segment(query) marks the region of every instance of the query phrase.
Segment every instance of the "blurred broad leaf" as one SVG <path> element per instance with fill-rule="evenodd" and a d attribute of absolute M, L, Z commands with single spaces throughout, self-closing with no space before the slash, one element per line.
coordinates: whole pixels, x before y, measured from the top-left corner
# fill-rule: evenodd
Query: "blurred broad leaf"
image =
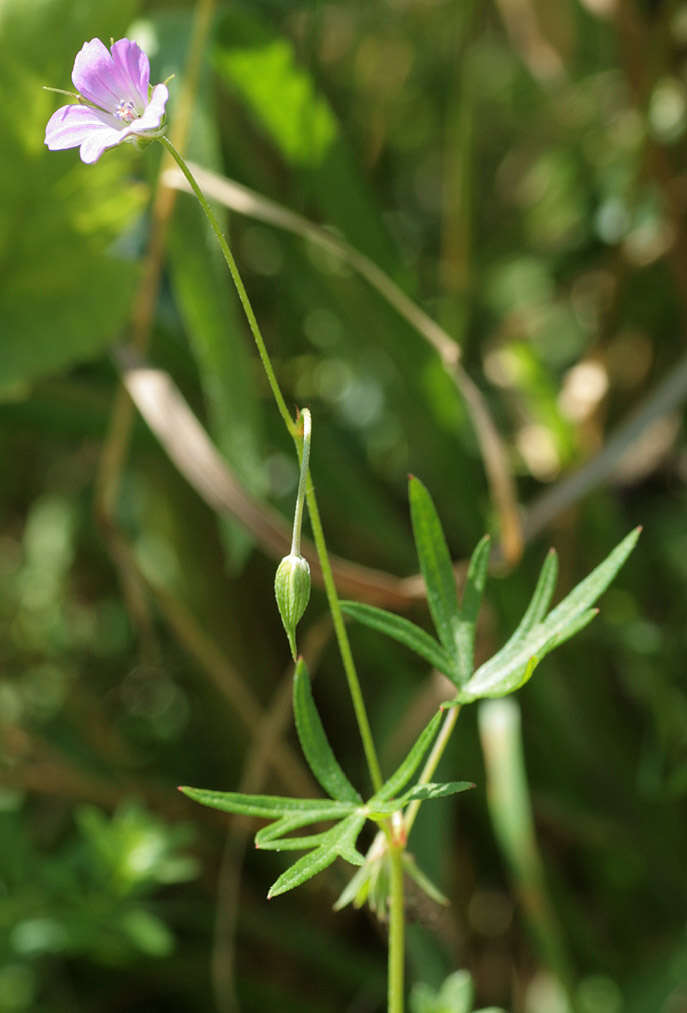
<path fill-rule="evenodd" d="M 97 355 L 118 337 L 126 321 L 138 275 L 137 264 L 116 252 L 116 241 L 131 227 L 147 196 L 146 188 L 131 182 L 130 172 L 137 155 L 129 148 L 108 152 L 94 167 L 81 164 L 77 150 L 50 153 L 43 145 L 45 125 L 52 111 L 63 102 L 41 88 L 45 84 L 70 88 L 69 76 L 47 80 L 35 70 L 34 35 L 45 35 L 47 25 L 56 28 L 49 44 L 69 68 L 76 52 L 74 24 L 53 17 L 59 6 L 55 3 L 44 3 L 46 24 L 37 32 L 34 9 L 18 0 L 8 0 L 0 8 L 3 54 L 0 63 L 0 89 L 7 98 L 0 107 L 0 129 L 3 139 L 0 179 L 3 213 L 0 217 L 0 263 L 4 280 L 0 292 L 3 350 L 0 362 L 0 396 L 20 392 L 26 384 Z M 135 9 L 131 3 L 115 4 L 109 0 L 102 5 L 102 15 L 111 14 L 111 32 Z M 59 73 L 54 58 L 45 64 L 46 73 Z"/>
<path fill-rule="evenodd" d="M 214 65 L 220 77 L 245 105 L 261 132 L 266 135 L 287 163 L 305 180 L 324 218 L 342 229 L 350 241 L 385 267 L 399 266 L 376 206 L 363 180 L 363 176 L 343 139 L 335 113 L 307 70 L 299 64 L 293 44 L 254 10 L 235 6 L 225 12 L 218 27 L 214 57 Z"/>
<path fill-rule="evenodd" d="M 253 364 L 253 347 L 227 269 L 207 220 L 195 198 L 184 195 L 177 199 L 170 229 L 169 244 L 170 267 L 174 293 L 199 372 L 209 416 L 209 427 L 216 444 L 248 490 L 257 495 L 265 493 L 265 472 L 260 451 L 261 417 L 260 402 Z M 174 73 L 170 114 L 183 86 L 186 50 L 191 30 L 192 12 L 163 12 L 148 23 L 155 33 L 160 52 L 158 75 L 161 80 Z M 221 170 L 218 133 L 210 76 L 206 65 L 200 77 L 184 155 L 210 169 Z M 239 569 L 252 545 L 252 540 L 239 525 L 226 516 L 218 520 L 230 568 Z M 214 208 L 220 223 L 226 213 L 222 208 Z"/>

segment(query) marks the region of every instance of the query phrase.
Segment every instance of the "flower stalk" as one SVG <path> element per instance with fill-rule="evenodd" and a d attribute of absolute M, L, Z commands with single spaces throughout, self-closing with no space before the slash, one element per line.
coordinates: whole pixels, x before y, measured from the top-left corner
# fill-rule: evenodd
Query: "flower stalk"
<path fill-rule="evenodd" d="M 310 411 L 306 408 L 301 412 L 302 428 L 302 438 L 300 454 L 300 472 L 294 518 L 291 548 L 291 554 L 300 556 L 301 538 L 301 530 L 306 488 L 309 471 L 309 463 L 312 425 Z"/>
<path fill-rule="evenodd" d="M 308 472 L 306 479 L 306 497 L 312 531 L 318 554 L 329 607 L 369 771 L 372 784 L 375 791 L 381 787 L 383 780 L 357 672 L 352 654 L 336 589 L 314 489 Z M 183 158 L 165 135 L 158 139 L 176 162 L 201 206 L 216 237 L 235 286 L 278 410 L 290 435 L 294 440 L 300 457 L 301 451 L 298 426 L 289 413 L 268 353 L 267 348 L 233 255 L 209 203 Z"/>
<path fill-rule="evenodd" d="M 304 613 L 310 598 L 311 581 L 309 564 L 300 552 L 303 509 L 308 471 L 311 434 L 311 417 L 308 409 L 304 409 L 301 415 L 302 435 L 300 442 L 300 473 L 294 517 L 292 540 L 290 553 L 281 560 L 275 575 L 275 596 L 282 621 L 289 643 L 293 659 L 297 661 L 296 627 Z"/>

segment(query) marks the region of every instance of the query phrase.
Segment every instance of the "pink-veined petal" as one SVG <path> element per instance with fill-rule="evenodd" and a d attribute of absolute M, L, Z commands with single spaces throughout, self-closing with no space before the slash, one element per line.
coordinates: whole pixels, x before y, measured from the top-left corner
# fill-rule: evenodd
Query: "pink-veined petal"
<path fill-rule="evenodd" d="M 112 61 L 115 69 L 115 76 L 121 91 L 120 97 L 135 99 L 139 108 L 143 108 L 147 105 L 150 74 L 150 64 L 147 56 L 136 43 L 124 38 L 114 43 L 111 48 Z"/>
<path fill-rule="evenodd" d="M 112 131 L 116 130 L 115 126 L 107 123 L 104 115 L 85 105 L 68 105 L 60 108 L 52 115 L 46 126 L 45 135 L 45 143 L 50 150 L 62 150 L 82 145 L 88 137 L 103 130 Z"/>
<path fill-rule="evenodd" d="M 122 97 L 119 93 L 119 82 L 114 72 L 113 60 L 109 51 L 99 39 L 95 38 L 85 43 L 76 57 L 72 74 L 72 80 L 78 92 L 91 103 L 113 113 Z"/>
<path fill-rule="evenodd" d="M 165 109 L 168 98 L 168 88 L 163 84 L 159 84 L 154 87 L 150 101 L 147 105 L 141 117 L 131 124 L 131 131 L 138 133 L 144 131 L 153 130 L 157 129 L 160 125 L 165 114 Z"/>

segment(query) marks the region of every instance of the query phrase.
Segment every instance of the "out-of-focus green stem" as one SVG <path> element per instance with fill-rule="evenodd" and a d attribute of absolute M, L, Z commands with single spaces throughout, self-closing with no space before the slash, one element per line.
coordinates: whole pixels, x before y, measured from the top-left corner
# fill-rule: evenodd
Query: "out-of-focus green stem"
<path fill-rule="evenodd" d="M 480 737 L 486 766 L 489 810 L 497 839 L 508 863 L 528 921 L 542 956 L 566 993 L 570 1010 L 574 1012 L 573 976 L 561 929 L 547 891 L 543 866 L 536 838 L 523 752 L 520 725 L 520 712 L 517 702 L 511 698 L 481 702 L 478 713 Z"/>
<path fill-rule="evenodd" d="M 306 461 L 301 473 L 307 476 L 306 495 L 312 530 L 322 571 L 327 598 L 368 766 L 374 791 L 381 789 L 383 781 L 360 685 L 335 586 L 315 494 Z M 235 286 L 277 407 L 288 431 L 295 443 L 298 455 L 303 465 L 304 440 L 298 424 L 290 415 L 276 377 L 263 337 L 233 255 L 213 211 L 184 160 L 166 136 L 158 138 L 175 160 L 201 206 L 216 237 Z"/>

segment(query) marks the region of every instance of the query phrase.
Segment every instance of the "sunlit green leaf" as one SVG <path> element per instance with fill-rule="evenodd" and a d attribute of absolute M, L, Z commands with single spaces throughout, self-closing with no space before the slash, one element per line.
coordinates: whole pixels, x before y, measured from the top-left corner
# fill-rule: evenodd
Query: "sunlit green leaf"
<path fill-rule="evenodd" d="M 436 783 L 427 783 L 422 785 L 418 785 L 403 794 L 402 798 L 403 804 L 413 800 L 430 800 L 442 798 L 475 788 L 475 784 L 471 782 L 461 781 L 456 782 Z"/>
<path fill-rule="evenodd" d="M 345 614 L 369 627 L 389 636 L 408 647 L 433 666 L 450 678 L 456 664 L 436 640 L 415 624 L 402 617 L 371 605 L 349 601 L 341 601 L 341 607 Z"/>
<path fill-rule="evenodd" d="M 522 638 L 537 624 L 543 619 L 549 606 L 555 587 L 558 570 L 558 563 L 556 551 L 552 548 L 547 554 L 538 579 L 536 587 L 526 611 L 521 621 L 504 648 L 508 647 Z"/>
<path fill-rule="evenodd" d="M 206 806 L 226 812 L 269 819 L 292 815 L 312 816 L 312 821 L 319 820 L 337 819 L 354 811 L 358 807 L 351 803 L 317 799 L 298 799 L 275 796 L 251 795 L 233 792 L 225 792 L 182 786 L 179 790 L 194 801 Z"/>
<path fill-rule="evenodd" d="M 497 654 L 480 667 L 458 695 L 459 701 L 468 702 L 484 697 L 499 696 L 512 691 L 522 684 L 526 674 L 531 675 L 533 659 L 539 659 L 588 624 L 596 613 L 590 607 L 608 586 L 635 546 L 641 530 L 637 528 L 630 532 L 602 563 L 597 567 L 542 621 L 533 626 L 517 639 L 512 638 Z M 548 593 L 547 588 L 553 577 L 548 573 L 541 576 L 538 586 L 542 602 Z M 534 615 L 541 607 L 540 601 L 535 608 L 530 603 L 530 609 Z"/>

